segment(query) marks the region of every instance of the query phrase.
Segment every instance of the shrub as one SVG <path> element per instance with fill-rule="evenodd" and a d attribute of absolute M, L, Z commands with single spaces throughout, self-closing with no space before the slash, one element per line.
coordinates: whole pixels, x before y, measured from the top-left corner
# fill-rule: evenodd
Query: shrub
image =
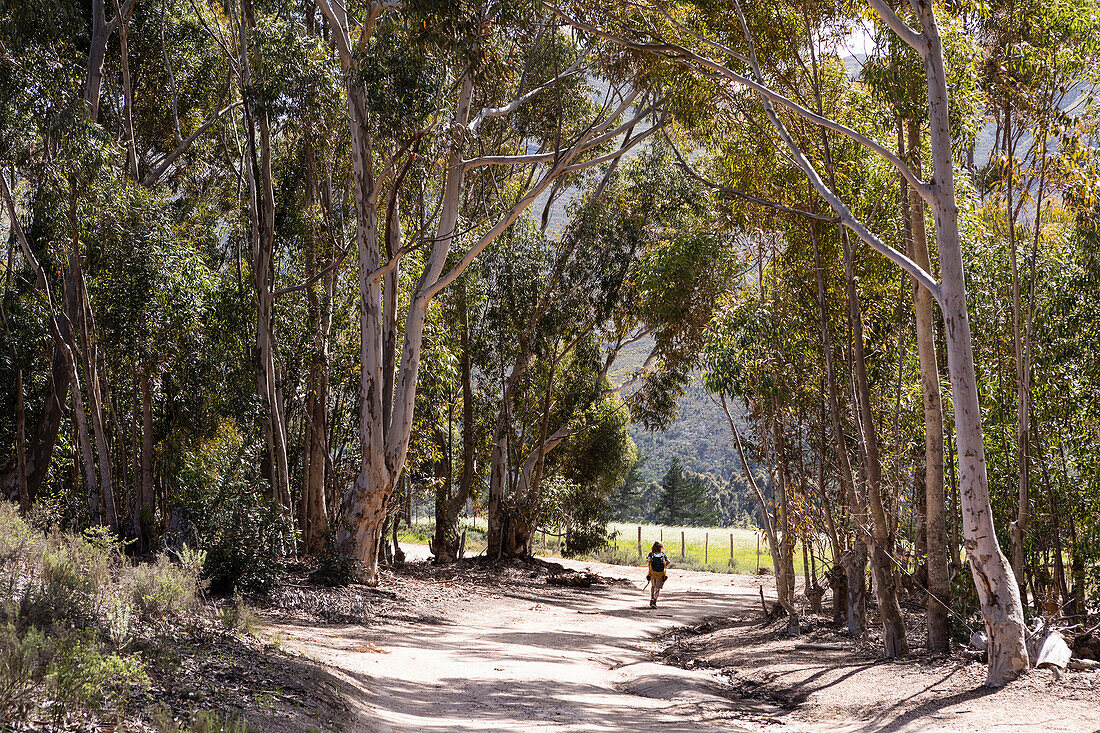
<path fill-rule="evenodd" d="M 124 657 L 112 652 L 105 652 L 105 647 L 94 631 L 85 629 L 72 632 L 61 640 L 49 665 L 48 680 L 57 700 L 65 710 L 96 708 L 104 705 L 123 706 L 128 698 L 131 685 L 148 683 L 144 667 L 138 657 Z"/>
<path fill-rule="evenodd" d="M 205 574 L 214 592 L 227 594 L 237 592 L 266 593 L 285 577 L 286 555 L 294 545 L 294 536 L 291 521 L 281 507 L 250 492 L 244 492 L 225 497 L 220 504 L 220 509 L 211 519 L 211 524 L 204 528 L 206 552 Z"/>
<path fill-rule="evenodd" d="M 108 637 L 114 645 L 116 650 L 121 650 L 127 647 L 133 638 L 131 634 L 133 613 L 133 606 L 126 598 L 121 595 L 116 594 L 105 611 L 106 632 Z"/>
<path fill-rule="evenodd" d="M 234 596 L 231 602 L 217 612 L 224 627 L 230 631 L 252 634 L 259 623 L 259 616 L 256 611 L 245 603 L 239 594 Z"/>
<path fill-rule="evenodd" d="M 24 558 L 28 580 L 18 597 L 16 616 L 22 622 L 45 629 L 59 622 L 85 626 L 94 621 L 98 613 L 101 590 L 108 580 L 112 557 L 83 538 L 54 531 Z"/>
<path fill-rule="evenodd" d="M 0 562 L 6 563 L 16 560 L 26 554 L 29 546 L 35 546 L 41 543 L 43 534 L 30 527 L 18 513 L 15 505 L 6 501 L 0 503 Z"/>
<path fill-rule="evenodd" d="M 53 496 L 40 494 L 35 500 L 26 517 L 29 526 L 44 533 L 55 529 L 70 530 L 91 524 L 87 502 L 80 492 L 63 491 Z"/>
<path fill-rule="evenodd" d="M 335 529 L 330 528 L 325 532 L 322 548 L 317 557 L 317 567 L 310 576 L 312 580 L 322 585 L 330 587 L 346 586 L 352 583 L 357 579 L 361 563 L 350 553 L 337 542 Z"/>
<path fill-rule="evenodd" d="M 154 562 L 136 566 L 129 571 L 129 582 L 133 604 L 142 618 L 147 621 L 179 616 L 192 611 L 197 607 L 201 590 L 200 572 L 201 564 L 196 565 L 194 557 L 188 555 L 188 566 L 176 565 L 166 554 L 159 554 Z"/>
<path fill-rule="evenodd" d="M 84 529 L 81 536 L 91 551 L 97 552 L 107 559 L 116 559 L 122 557 L 127 546 L 133 543 L 133 540 L 124 540 L 112 532 L 108 527 L 100 525 Z"/>
<path fill-rule="evenodd" d="M 11 715 L 24 713 L 31 695 L 36 685 L 43 677 L 48 656 L 48 644 L 42 633 L 36 629 L 31 629 L 22 635 L 11 623 L 0 629 L 0 720 L 9 720 Z"/>
<path fill-rule="evenodd" d="M 13 506 L 6 502 L 0 502 L 0 619 L 12 620 L 18 616 L 22 598 L 26 593 L 29 577 L 35 574 L 37 569 L 37 557 L 41 554 L 45 541 L 45 536 L 29 528 L 19 516 Z"/>

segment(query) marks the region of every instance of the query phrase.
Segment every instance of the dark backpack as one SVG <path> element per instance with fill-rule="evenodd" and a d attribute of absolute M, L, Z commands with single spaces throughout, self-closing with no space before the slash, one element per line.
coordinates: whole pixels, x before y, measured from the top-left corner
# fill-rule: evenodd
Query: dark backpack
<path fill-rule="evenodd" d="M 667 556 L 661 553 L 651 555 L 651 569 L 655 572 L 663 572 L 666 566 Z"/>

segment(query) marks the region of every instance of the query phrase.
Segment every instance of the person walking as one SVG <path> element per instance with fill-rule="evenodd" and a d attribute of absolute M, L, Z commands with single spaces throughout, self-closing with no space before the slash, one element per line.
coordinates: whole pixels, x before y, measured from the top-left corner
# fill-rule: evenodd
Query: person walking
<path fill-rule="evenodd" d="M 667 568 L 671 566 L 671 562 L 663 550 L 663 544 L 659 541 L 654 543 L 647 558 L 648 564 L 648 578 L 651 588 L 650 607 L 656 607 L 659 594 L 667 578 Z"/>

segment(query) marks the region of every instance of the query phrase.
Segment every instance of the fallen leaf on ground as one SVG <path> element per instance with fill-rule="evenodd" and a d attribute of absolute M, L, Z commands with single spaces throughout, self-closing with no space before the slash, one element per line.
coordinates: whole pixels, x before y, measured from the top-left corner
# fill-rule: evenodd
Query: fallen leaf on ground
<path fill-rule="evenodd" d="M 361 653 L 377 653 L 388 654 L 392 652 L 378 647 L 372 643 L 367 644 L 356 648 L 356 652 Z"/>

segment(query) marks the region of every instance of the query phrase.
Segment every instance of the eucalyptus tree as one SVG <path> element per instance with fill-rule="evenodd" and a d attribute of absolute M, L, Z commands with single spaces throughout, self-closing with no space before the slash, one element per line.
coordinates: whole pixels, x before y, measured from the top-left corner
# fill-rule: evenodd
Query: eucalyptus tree
<path fill-rule="evenodd" d="M 888 655 L 905 654 L 905 635 L 896 595 L 895 542 L 898 486 L 897 472 L 885 473 L 886 440 L 877 426 L 876 405 L 882 405 L 881 378 L 874 379 L 876 355 L 882 349 L 867 335 L 885 332 L 879 324 L 864 322 L 878 317 L 882 277 L 835 226 L 836 217 L 817 212 L 820 207 L 804 180 L 789 177 L 781 143 L 756 131 L 769 124 L 762 107 L 752 96 L 730 97 L 717 107 L 713 119 L 694 133 L 713 154 L 693 166 L 681 158 L 686 174 L 712 185 L 731 209 L 728 216 L 746 229 L 758 229 L 756 261 L 763 299 L 765 278 L 802 278 L 817 285 L 816 309 L 824 372 L 839 484 L 850 516 L 851 544 L 845 551 L 833 543 L 834 562 L 845 569 L 846 582 L 833 573 L 834 591 L 848 593 L 844 606 L 851 632 L 863 631 L 865 579 L 869 545 L 878 599 L 887 633 L 883 636 Z M 850 141 L 828 141 L 817 128 L 781 111 L 790 134 L 816 164 L 824 168 L 852 208 L 891 234 L 896 228 L 890 210 L 881 208 L 882 197 L 889 196 L 890 183 L 875 158 Z M 835 118 L 881 134 L 883 128 L 859 121 L 867 101 L 850 87 L 845 69 L 838 59 L 814 55 L 806 65 L 790 64 L 776 74 L 791 96 L 810 97 L 818 108 L 828 107 Z M 825 273 L 837 272 L 829 255 L 835 244 L 841 255 L 839 272 L 850 334 L 833 334 L 831 296 L 827 291 Z M 853 413 L 841 409 L 841 384 L 851 381 Z M 847 358 L 838 361 L 834 344 L 847 341 Z M 857 460 L 849 455 L 849 432 L 856 433 Z M 850 365 L 851 380 L 842 375 L 844 361 Z M 785 289 L 783 297 L 799 297 L 796 289 Z M 775 421 L 775 408 L 760 419 Z M 827 517 L 831 510 L 827 495 L 823 495 Z"/>
<path fill-rule="evenodd" d="M 766 263 L 758 262 L 757 279 L 724 300 L 711 325 L 703 359 L 703 380 L 708 390 L 717 397 L 728 423 L 742 467 L 756 500 L 775 574 L 777 598 L 788 616 L 788 634 L 800 634 L 800 620 L 795 598 L 794 548 L 800 534 L 795 509 L 800 483 L 795 475 L 804 449 L 796 428 L 801 406 L 816 399 L 817 385 L 807 377 L 815 351 L 816 333 L 813 293 L 802 286 L 804 280 L 793 272 L 802 267 L 792 255 L 796 247 L 779 245 L 780 237 L 772 235 Z M 750 455 L 767 466 L 769 480 L 762 486 L 749 468 Z M 756 434 L 742 436 L 735 414 L 746 413 Z"/>
<path fill-rule="evenodd" d="M 706 232 L 710 217 L 709 194 L 678 174 L 666 145 L 657 143 L 642 154 L 593 181 L 572 207 L 571 221 L 558 241 L 548 238 L 530 224 L 518 225 L 491 250 L 482 269 L 487 285 L 488 307 L 479 327 L 494 354 L 487 366 L 499 379 L 492 392 L 500 405 L 494 430 L 489 495 L 490 554 L 529 554 L 541 499 L 545 463 L 562 445 L 569 451 L 579 436 L 597 428 L 587 423 L 606 412 L 598 407 L 625 395 L 635 417 L 654 425 L 667 421 L 687 380 L 714 302 L 731 280 L 734 261 L 726 238 Z M 641 363 L 625 374 L 617 361 L 625 350 L 642 348 Z"/>
<path fill-rule="evenodd" d="M 806 175 L 818 195 L 826 202 L 847 229 L 910 274 L 931 292 L 943 312 L 956 427 L 965 543 L 990 641 L 988 685 L 1002 685 L 1028 668 L 1024 621 L 1018 584 L 997 541 L 989 495 L 989 487 L 966 293 L 955 186 L 948 84 L 940 27 L 931 0 L 914 0 L 912 26 L 882 0 L 869 0 L 876 18 L 916 52 L 923 62 L 930 130 L 931 177 L 924 181 L 895 153 L 876 140 L 777 91 L 776 80 L 767 74 L 768 54 L 792 51 L 788 38 L 769 33 L 776 26 L 771 11 L 734 0 L 731 4 L 635 3 L 626 8 L 570 4 L 554 9 L 564 23 L 627 49 L 671 61 L 727 85 L 732 96 L 747 89 L 758 96 L 772 126 L 797 170 Z M 777 107 L 855 141 L 894 166 L 933 211 L 942 274 L 938 280 L 902 252 L 886 243 L 853 213 L 792 136 Z"/>
<path fill-rule="evenodd" d="M 217 138 L 233 109 L 230 79 L 207 20 L 188 3 L 93 3 L 91 10 L 78 3 L 29 3 L 4 16 L 6 83 L 3 158 L 12 174 L 5 209 L 28 239 L 29 253 L 7 274 L 19 276 L 24 265 L 44 264 L 46 280 L 39 283 L 59 328 L 46 327 L 55 342 L 54 364 L 26 471 L 36 492 L 43 485 L 70 394 L 89 500 L 103 496 L 106 522 L 150 547 L 156 533 L 155 518 L 180 503 L 165 486 L 213 432 L 228 430 L 237 412 L 236 368 L 241 354 L 234 351 L 231 334 L 238 325 L 227 271 L 235 238 L 225 233 L 234 217 L 232 176 L 225 176 Z M 64 474 L 53 473 L 51 496 L 68 483 Z M 57 256 L 64 251 L 67 263 L 59 283 L 55 278 Z M 93 451 L 101 459 L 87 470 Z M 99 521 L 95 506 L 86 521 Z M 19 99 L 36 99 L 30 107 Z"/>
<path fill-rule="evenodd" d="M 912 297 L 924 414 L 924 482 L 923 491 L 924 531 L 918 543 L 925 550 L 928 587 L 927 608 L 929 649 L 944 651 L 948 645 L 947 603 L 950 593 L 947 543 L 942 400 L 931 292 L 914 279 Z M 874 51 L 863 67 L 861 75 L 876 96 L 892 109 L 897 123 L 897 153 L 919 177 L 922 168 L 923 132 L 926 103 L 920 57 L 888 29 L 878 29 Z M 956 24 L 951 24 L 946 37 L 948 81 L 953 102 L 950 111 L 956 146 L 972 148 L 975 135 L 976 73 L 978 50 Z M 928 236 L 924 200 L 909 182 L 903 182 L 899 201 L 904 226 L 906 251 L 916 264 L 931 273 L 935 241 Z"/>
<path fill-rule="evenodd" d="M 600 75 L 596 56 L 570 36 L 546 25 L 531 3 L 373 3 L 361 11 L 340 3 L 318 0 L 343 74 L 350 129 L 360 293 L 361 375 L 359 406 L 361 469 L 342 506 L 341 541 L 352 544 L 363 563 L 365 581 L 377 583 L 377 548 L 387 500 L 404 469 L 411 432 L 424 325 L 429 303 L 558 179 L 613 160 L 652 133 L 634 134 L 626 145 L 612 145 L 654 110 L 656 98 L 627 71 L 609 77 L 605 95 L 596 95 L 583 79 Z M 424 248 L 419 277 L 398 314 L 397 274 L 406 253 Z M 414 179 L 422 192 L 412 236 L 403 233 L 400 194 Z M 474 189 L 493 192 L 465 232 L 459 229 L 463 199 Z M 420 171 L 413 179 L 404 174 L 414 164 Z"/>
<path fill-rule="evenodd" d="M 1079 163 L 1063 155 L 1063 141 L 1072 143 L 1073 134 L 1065 136 L 1087 112 L 1089 89 L 1095 82 L 1100 18 L 1089 3 L 994 2 L 987 14 L 974 16 L 971 24 L 982 47 L 981 85 L 992 121 L 994 139 L 987 159 L 978 166 L 971 155 L 970 166 L 980 192 L 1003 208 L 1003 224 L 995 231 L 1007 239 L 1010 268 L 1012 361 L 1015 365 L 1017 506 L 1015 519 L 1010 526 L 1013 570 L 1022 590 L 1025 586 L 1027 541 L 1031 510 L 1032 446 L 1036 441 L 1031 424 L 1034 410 L 1032 398 L 1036 286 L 1036 261 L 1040 254 L 1044 218 L 1060 195 L 1066 173 Z"/>
<path fill-rule="evenodd" d="M 589 194 L 559 243 L 545 236 L 530 219 L 522 219 L 489 251 L 483 270 L 486 283 L 487 307 L 479 325 L 480 337 L 492 354 L 488 368 L 496 383 L 490 392 L 498 406 L 493 433 L 488 501 L 489 555 L 524 556 L 533 552 L 532 537 L 540 520 L 549 462 L 553 466 L 559 447 L 598 427 L 587 422 L 601 411 L 594 409 L 607 399 L 619 399 L 609 379 L 618 352 L 638 334 L 615 333 L 614 323 L 639 246 L 638 230 L 627 224 L 617 237 L 601 237 L 602 216 L 608 208 Z M 604 198 L 616 199 L 620 189 L 613 184 Z M 600 340 L 609 340 L 605 356 Z"/>

